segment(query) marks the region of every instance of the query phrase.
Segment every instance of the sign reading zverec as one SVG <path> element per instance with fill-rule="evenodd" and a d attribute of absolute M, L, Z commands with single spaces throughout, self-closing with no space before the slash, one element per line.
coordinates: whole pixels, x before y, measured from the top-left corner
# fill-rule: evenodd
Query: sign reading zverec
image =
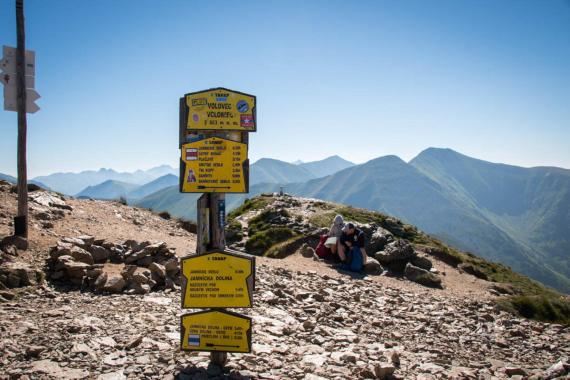
<path fill-rule="evenodd" d="M 205 254 L 185 257 L 181 261 L 182 283 L 182 308 L 214 308 L 237 307 L 243 308 L 252 307 L 253 301 L 255 266 L 255 261 L 253 257 L 227 251 L 212 251 Z"/>
<path fill-rule="evenodd" d="M 247 353 L 251 351 L 251 319 L 245 316 L 223 310 L 206 310 L 193 313 L 187 314 L 181 316 L 181 349 L 188 351 L 207 351 L 238 352 Z"/>
<path fill-rule="evenodd" d="M 248 175 L 247 144 L 217 137 L 211 137 L 181 145 L 181 163 L 183 167 L 181 171 L 180 186 L 180 191 L 184 193 L 209 192 L 240 193 L 248 192 Z"/>
<path fill-rule="evenodd" d="M 185 124 L 187 129 L 196 130 L 229 130 L 251 132 L 256 132 L 256 96 L 234 91 L 222 87 L 191 93 L 185 95 Z"/>

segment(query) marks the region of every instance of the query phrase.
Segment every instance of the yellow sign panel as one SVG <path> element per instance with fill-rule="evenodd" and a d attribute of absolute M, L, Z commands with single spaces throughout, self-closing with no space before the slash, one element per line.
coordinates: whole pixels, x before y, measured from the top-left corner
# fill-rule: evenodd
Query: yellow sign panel
<path fill-rule="evenodd" d="M 251 351 L 251 319 L 245 316 L 223 310 L 207 310 L 181 316 L 181 349 L 191 351 L 207 351 L 238 352 L 247 353 Z"/>
<path fill-rule="evenodd" d="M 252 307 L 253 299 L 255 268 L 255 261 L 253 257 L 225 251 L 213 251 L 201 255 L 184 257 L 181 261 L 182 283 L 182 308 L 199 308 Z"/>
<path fill-rule="evenodd" d="M 181 162 L 183 166 L 183 175 L 180 179 L 180 191 L 184 193 L 192 193 L 203 192 L 244 193 L 248 192 L 248 175 L 247 144 L 217 137 L 211 137 L 181 145 Z"/>
<path fill-rule="evenodd" d="M 252 132 L 256 132 L 256 98 L 255 96 L 223 88 L 216 88 L 188 94 L 185 95 L 186 116 L 186 129 L 231 130 Z"/>

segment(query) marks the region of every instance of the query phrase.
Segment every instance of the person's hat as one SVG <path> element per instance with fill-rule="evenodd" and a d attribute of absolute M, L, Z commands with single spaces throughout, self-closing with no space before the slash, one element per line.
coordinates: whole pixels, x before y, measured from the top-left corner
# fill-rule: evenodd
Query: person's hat
<path fill-rule="evenodd" d="M 342 231 L 346 233 L 350 229 L 354 229 L 355 227 L 353 223 L 349 222 L 347 223 L 346 223 L 342 230 Z"/>

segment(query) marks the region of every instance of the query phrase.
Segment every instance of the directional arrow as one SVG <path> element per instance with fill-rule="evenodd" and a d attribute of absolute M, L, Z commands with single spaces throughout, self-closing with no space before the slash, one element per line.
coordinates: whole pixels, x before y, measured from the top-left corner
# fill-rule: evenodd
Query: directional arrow
<path fill-rule="evenodd" d="M 210 343 L 206 343 L 205 346 L 208 347 L 225 347 L 234 348 L 238 348 L 241 346 L 237 345 L 223 345 Z"/>
<path fill-rule="evenodd" d="M 17 86 L 4 86 L 4 109 L 10 111 L 17 111 Z M 34 113 L 41 109 L 37 104 L 33 103 L 41 97 L 34 89 L 26 89 L 26 113 Z"/>
<path fill-rule="evenodd" d="M 232 187 L 228 186 L 210 186 L 198 185 L 197 188 L 200 189 L 229 189 Z"/>

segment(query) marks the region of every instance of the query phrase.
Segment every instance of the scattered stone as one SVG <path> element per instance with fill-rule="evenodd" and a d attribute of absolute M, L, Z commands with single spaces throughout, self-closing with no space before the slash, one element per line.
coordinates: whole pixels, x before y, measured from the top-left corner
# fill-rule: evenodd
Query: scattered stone
<path fill-rule="evenodd" d="M 303 243 L 303 244 L 300 249 L 300 252 L 302 256 L 308 258 L 312 258 L 315 254 L 316 256 L 315 250 L 306 243 Z"/>
<path fill-rule="evenodd" d="M 413 266 L 412 264 L 408 263 L 405 268 L 404 276 L 411 281 L 413 281 L 425 286 L 432 287 L 441 288 L 441 279 L 434 274 L 424 269 L 417 267 Z"/>

